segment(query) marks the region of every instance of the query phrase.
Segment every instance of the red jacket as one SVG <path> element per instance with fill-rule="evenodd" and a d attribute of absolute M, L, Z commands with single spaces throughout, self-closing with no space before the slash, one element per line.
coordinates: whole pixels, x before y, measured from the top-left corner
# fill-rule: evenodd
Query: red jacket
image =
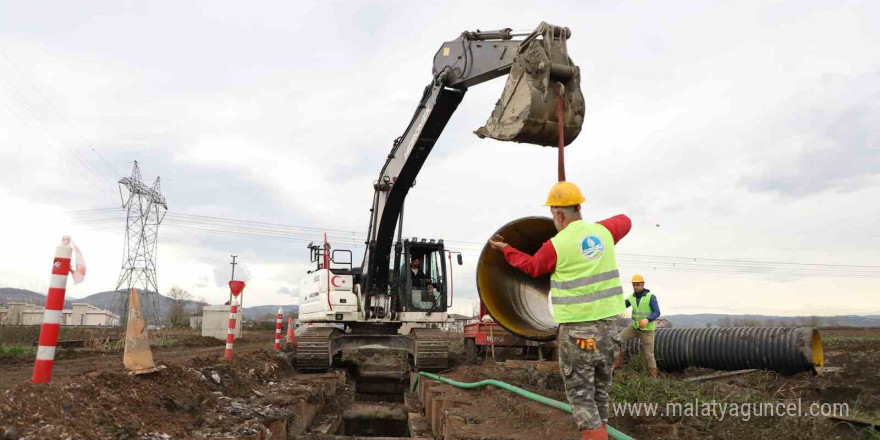
<path fill-rule="evenodd" d="M 534 277 L 552 273 L 555 269 L 557 258 L 557 254 L 550 240 L 548 240 L 543 245 L 533 256 L 531 256 L 509 245 L 503 248 L 503 253 L 506 261 L 511 265 Z M 632 226 L 631 221 L 626 215 L 621 214 L 596 223 L 598 223 L 608 229 L 612 236 L 615 244 L 629 232 Z"/>

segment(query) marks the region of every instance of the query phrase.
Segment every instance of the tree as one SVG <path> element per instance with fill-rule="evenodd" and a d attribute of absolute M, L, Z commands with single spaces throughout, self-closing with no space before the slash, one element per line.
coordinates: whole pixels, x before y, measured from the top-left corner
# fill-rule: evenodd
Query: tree
<path fill-rule="evenodd" d="M 177 287 L 172 287 L 168 295 L 171 299 L 171 306 L 170 306 L 167 319 L 174 326 L 185 326 L 189 325 L 188 315 L 186 311 L 186 303 L 192 299 L 192 295 L 185 290 Z"/>

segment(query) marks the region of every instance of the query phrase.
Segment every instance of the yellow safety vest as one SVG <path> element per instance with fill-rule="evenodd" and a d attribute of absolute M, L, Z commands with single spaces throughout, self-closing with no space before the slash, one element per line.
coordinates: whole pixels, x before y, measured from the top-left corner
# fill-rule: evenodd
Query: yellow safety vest
<path fill-rule="evenodd" d="M 623 293 L 616 263 L 613 239 L 612 235 L 604 226 L 594 223 L 586 223 L 582 219 L 571 223 L 550 240 L 557 254 L 556 269 L 551 276 L 551 299 L 555 322 L 560 323 L 592 321 L 614 316 L 626 311 Z"/>
<path fill-rule="evenodd" d="M 643 319 L 647 319 L 652 312 L 650 305 L 650 301 L 652 293 L 648 292 L 642 296 L 641 300 L 637 302 L 635 294 L 630 295 L 628 299 L 632 308 L 632 319 L 634 328 L 639 329 L 638 322 Z M 654 321 L 650 321 L 643 330 L 648 331 L 654 331 L 656 327 L 656 323 Z"/>

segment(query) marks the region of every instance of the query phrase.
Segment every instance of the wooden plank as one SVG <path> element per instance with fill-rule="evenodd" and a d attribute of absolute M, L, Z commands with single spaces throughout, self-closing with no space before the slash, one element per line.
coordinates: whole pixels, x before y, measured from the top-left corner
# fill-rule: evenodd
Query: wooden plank
<path fill-rule="evenodd" d="M 827 418 L 831 419 L 845 422 L 854 424 L 860 426 L 878 428 L 880 428 L 880 422 L 864 419 L 860 419 L 852 417 L 842 416 L 830 416 Z"/>
<path fill-rule="evenodd" d="M 748 374 L 753 373 L 759 371 L 758 369 L 746 369 L 742 370 L 716 373 L 708 375 L 700 376 L 684 379 L 684 382 L 696 382 L 708 380 L 713 380 L 723 378 Z"/>

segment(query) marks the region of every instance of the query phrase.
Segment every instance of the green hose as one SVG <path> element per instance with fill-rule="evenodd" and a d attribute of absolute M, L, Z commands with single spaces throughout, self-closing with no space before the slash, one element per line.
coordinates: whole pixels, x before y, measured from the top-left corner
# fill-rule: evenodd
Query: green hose
<path fill-rule="evenodd" d="M 419 376 L 423 376 L 435 380 L 460 388 L 469 389 L 492 385 L 546 405 L 566 412 L 570 414 L 573 412 L 568 404 L 539 395 L 501 381 L 489 379 L 470 383 L 460 382 L 426 372 L 419 372 L 412 387 L 412 392 L 416 391 L 419 380 Z M 633 438 L 607 425 L 608 437 L 617 440 L 634 440 Z"/>

